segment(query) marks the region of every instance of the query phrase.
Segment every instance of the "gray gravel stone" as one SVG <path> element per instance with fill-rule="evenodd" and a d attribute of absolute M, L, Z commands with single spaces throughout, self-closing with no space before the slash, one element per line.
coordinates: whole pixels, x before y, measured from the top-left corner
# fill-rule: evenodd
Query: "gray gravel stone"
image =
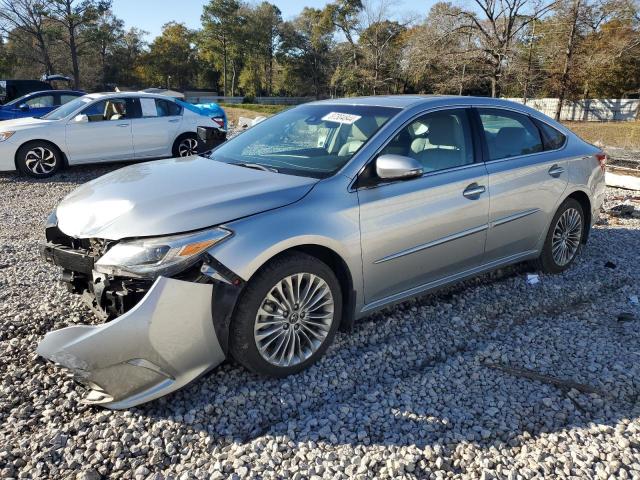
<path fill-rule="evenodd" d="M 229 362 L 172 395 L 128 411 L 106 411 L 81 404 L 82 390 L 54 366 L 35 357 L 35 347 L 46 332 L 72 324 L 98 324 L 99 320 L 58 282 L 59 271 L 38 259 L 37 247 L 46 217 L 59 200 L 78 185 L 120 166 L 75 167 L 50 180 L 34 181 L 8 173 L 0 176 L 0 476 L 17 478 L 140 479 L 243 478 L 499 478 L 640 478 L 640 308 L 628 299 L 640 295 L 640 219 L 603 213 L 578 261 L 567 272 L 555 276 L 541 275 L 538 285 L 526 284 L 527 266 L 510 267 L 387 309 L 359 321 L 351 334 L 340 333 L 324 358 L 309 370 L 285 379 L 260 378 Z M 604 210 L 626 202 L 640 205 L 631 192 L 609 189 Z M 632 314 L 623 322 L 617 320 L 622 311 Z M 509 372 L 534 372 L 538 378 Z M 615 269 L 604 267 L 607 260 L 617 264 Z"/>

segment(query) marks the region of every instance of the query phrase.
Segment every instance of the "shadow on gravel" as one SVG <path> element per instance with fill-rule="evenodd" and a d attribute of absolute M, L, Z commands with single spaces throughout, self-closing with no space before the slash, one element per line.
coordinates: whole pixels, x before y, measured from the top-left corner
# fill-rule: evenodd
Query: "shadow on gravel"
<path fill-rule="evenodd" d="M 617 269 L 606 268 L 609 242 L 625 249 L 640 244 L 640 230 L 596 229 L 580 260 L 568 271 L 558 276 L 542 276 L 540 285 L 528 285 L 523 278 L 528 267 L 521 265 L 481 277 L 381 312 L 358 322 L 352 334 L 340 334 L 324 360 L 304 373 L 281 380 L 258 378 L 230 362 L 182 391 L 134 410 L 154 422 L 169 422 L 207 433 L 213 446 L 251 442 L 263 436 L 286 436 L 295 443 L 316 442 L 338 445 L 432 446 L 473 444 L 482 449 L 517 447 L 527 440 L 548 433 L 571 437 L 571 430 L 598 427 L 610 432 L 621 422 L 640 416 L 640 311 L 626 299 L 638 283 L 637 264 L 621 262 Z M 618 321 L 618 313 L 632 309 L 632 320 Z M 640 444 L 631 444 L 630 448 L 640 449 Z"/>

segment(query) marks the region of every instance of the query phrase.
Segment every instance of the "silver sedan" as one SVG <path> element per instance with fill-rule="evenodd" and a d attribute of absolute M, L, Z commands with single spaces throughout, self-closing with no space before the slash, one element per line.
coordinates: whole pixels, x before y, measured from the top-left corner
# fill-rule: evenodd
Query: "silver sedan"
<path fill-rule="evenodd" d="M 605 155 L 555 121 L 525 106 L 491 98 L 396 96 L 334 100 L 310 103 L 286 111 L 256 125 L 206 155 L 139 164 L 120 169 L 84 185 L 64 199 L 50 217 L 41 251 L 44 259 L 63 268 L 62 277 L 71 291 L 84 296 L 105 322 L 102 326 L 72 326 L 46 334 L 37 352 L 69 370 L 90 389 L 85 401 L 111 408 L 128 408 L 174 391 L 230 357 L 257 373 L 281 377 L 305 369 L 322 357 L 340 327 L 348 331 L 355 320 L 385 306 L 508 264 L 532 260 L 542 272 L 557 273 L 568 268 L 586 242 L 604 196 Z"/>

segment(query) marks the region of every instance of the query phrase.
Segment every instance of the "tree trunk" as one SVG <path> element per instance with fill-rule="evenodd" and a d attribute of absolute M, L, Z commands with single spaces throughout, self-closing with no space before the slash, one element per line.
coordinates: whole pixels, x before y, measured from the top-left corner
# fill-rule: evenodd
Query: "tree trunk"
<path fill-rule="evenodd" d="M 525 105 L 527 104 L 528 96 L 529 78 L 530 79 L 532 64 L 532 54 L 535 35 L 535 31 L 536 21 L 534 20 L 532 24 L 532 29 L 530 43 L 528 52 L 527 71 L 524 82 L 523 93 L 523 102 Z"/>
<path fill-rule="evenodd" d="M 80 79 L 80 74 L 78 58 L 78 54 L 75 35 L 75 26 L 69 26 L 69 44 L 72 63 L 73 73 L 74 79 L 74 89 L 79 91 Z"/>
<path fill-rule="evenodd" d="M 236 72 L 236 66 L 235 61 L 232 61 L 232 71 L 231 90 L 231 96 L 235 96 L 235 92 Z"/>
<path fill-rule="evenodd" d="M 638 92 L 638 103 L 635 114 L 635 120 L 640 121 L 640 89 Z"/>
<path fill-rule="evenodd" d="M 559 121 L 565 98 L 569 76 L 570 67 L 575 45 L 575 35 L 578 16 L 580 4 L 580 0 L 574 0 L 573 16 L 565 54 L 565 61 L 560 84 L 560 91 L 555 114 L 555 120 Z"/>
<path fill-rule="evenodd" d="M 226 36 L 224 36 L 222 41 L 223 45 L 223 96 L 227 96 L 227 53 Z"/>
<path fill-rule="evenodd" d="M 42 33 L 41 32 L 37 34 L 37 42 L 42 54 L 42 58 L 45 68 L 47 75 L 53 74 L 53 65 L 49 53 L 47 44 Z"/>

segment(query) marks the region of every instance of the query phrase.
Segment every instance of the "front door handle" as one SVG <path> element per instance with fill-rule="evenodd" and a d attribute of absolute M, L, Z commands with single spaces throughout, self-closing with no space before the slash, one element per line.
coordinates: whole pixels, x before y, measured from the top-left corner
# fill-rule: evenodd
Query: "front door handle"
<path fill-rule="evenodd" d="M 463 192 L 463 196 L 470 199 L 477 199 L 480 195 L 486 191 L 486 190 L 485 186 L 479 185 L 476 183 L 471 183 Z"/>
<path fill-rule="evenodd" d="M 119 124 L 116 126 L 121 127 L 127 127 L 130 125 L 127 123 L 123 124 Z"/>
<path fill-rule="evenodd" d="M 564 168 L 556 164 L 555 164 L 548 170 L 548 174 L 553 177 L 557 178 L 558 177 L 564 172 Z"/>
<path fill-rule="evenodd" d="M 176 123 L 180 121 L 180 119 L 171 119 L 167 121 L 170 123 Z"/>

